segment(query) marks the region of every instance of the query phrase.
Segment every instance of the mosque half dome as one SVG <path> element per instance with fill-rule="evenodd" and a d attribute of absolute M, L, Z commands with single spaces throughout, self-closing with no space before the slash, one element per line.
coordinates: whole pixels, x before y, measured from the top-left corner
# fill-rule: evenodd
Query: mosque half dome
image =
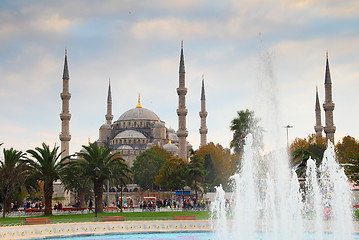
<path fill-rule="evenodd" d="M 146 138 L 142 133 L 134 130 L 127 130 L 122 132 L 121 132 L 117 134 L 115 138 L 120 139 L 137 139 L 135 138 L 140 139 L 138 138 L 144 139 Z"/>
<path fill-rule="evenodd" d="M 165 124 L 162 122 L 158 122 L 160 121 L 156 122 L 153 126 L 155 128 L 160 128 L 165 127 Z"/>
<path fill-rule="evenodd" d="M 131 146 L 127 145 L 122 145 L 118 147 L 117 150 L 133 150 L 133 148 Z"/>
<path fill-rule="evenodd" d="M 162 147 L 169 152 L 178 152 L 179 150 L 179 148 L 174 144 L 169 143 L 167 144 L 166 144 Z"/>
<path fill-rule="evenodd" d="M 141 108 L 137 107 L 132 109 L 131 109 L 122 114 L 119 118 L 118 121 L 133 120 L 147 120 L 158 121 L 159 117 L 153 112 L 152 111 L 145 108 Z"/>

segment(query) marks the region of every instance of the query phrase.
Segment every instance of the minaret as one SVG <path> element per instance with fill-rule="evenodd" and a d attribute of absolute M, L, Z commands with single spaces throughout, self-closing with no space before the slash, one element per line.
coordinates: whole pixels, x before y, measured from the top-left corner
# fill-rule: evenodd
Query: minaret
<path fill-rule="evenodd" d="M 188 136 L 188 132 L 186 129 L 186 116 L 188 111 L 186 108 L 186 101 L 185 97 L 187 92 L 187 88 L 185 86 L 185 68 L 184 64 L 183 45 L 183 41 L 181 41 L 181 54 L 180 58 L 179 75 L 179 88 L 177 88 L 177 92 L 179 97 L 179 105 L 177 110 L 178 120 L 178 128 L 177 135 L 179 139 L 179 157 L 184 159 L 187 160 L 187 144 L 186 137 Z"/>
<path fill-rule="evenodd" d="M 328 52 L 327 54 L 326 63 L 325 84 L 325 101 L 323 105 L 323 106 L 325 113 L 325 122 L 326 126 L 324 128 L 324 132 L 326 133 L 326 137 L 332 141 L 334 144 L 334 134 L 336 130 L 336 127 L 334 126 L 333 117 L 333 112 L 335 105 L 332 100 L 332 85 L 330 73 L 328 58 Z"/>
<path fill-rule="evenodd" d="M 208 114 L 206 111 L 206 103 L 205 94 L 204 81 L 204 77 L 202 74 L 202 83 L 201 102 L 201 110 L 199 113 L 199 115 L 201 119 L 201 126 L 199 130 L 200 134 L 200 147 L 203 146 L 207 145 L 207 136 L 208 130 L 206 126 L 206 118 Z"/>
<path fill-rule="evenodd" d="M 321 137 L 322 137 L 323 125 L 322 127 L 321 120 L 321 111 L 319 99 L 318 94 L 318 88 L 316 88 L 316 98 L 315 111 L 316 121 L 316 125 L 314 127 L 316 134 L 316 136 Z"/>
<path fill-rule="evenodd" d="M 69 141 L 71 140 L 71 136 L 69 133 L 69 123 L 71 116 L 69 112 L 69 101 L 71 97 L 71 95 L 69 92 L 69 75 L 67 57 L 67 49 L 65 49 L 65 58 L 63 74 L 63 91 L 60 95 L 62 100 L 62 111 L 60 115 L 60 118 L 62 122 L 62 129 L 61 133 L 59 137 L 61 141 L 61 153 L 62 151 L 61 157 L 63 158 L 67 156 L 69 156 Z"/>
<path fill-rule="evenodd" d="M 109 81 L 108 93 L 107 102 L 107 114 L 105 116 L 106 120 L 106 124 L 112 124 L 113 115 L 112 114 L 112 98 L 111 93 L 110 78 Z"/>

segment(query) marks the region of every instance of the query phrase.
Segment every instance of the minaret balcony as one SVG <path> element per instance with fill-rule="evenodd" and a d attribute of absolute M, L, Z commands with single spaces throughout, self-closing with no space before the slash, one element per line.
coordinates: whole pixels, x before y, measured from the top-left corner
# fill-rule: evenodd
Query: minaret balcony
<path fill-rule="evenodd" d="M 189 111 L 185 108 L 181 108 L 177 109 L 177 115 L 180 116 L 186 116 L 188 112 Z"/>
<path fill-rule="evenodd" d="M 323 105 L 323 109 L 326 111 L 333 111 L 335 106 L 336 105 L 332 102 L 325 102 Z"/>
<path fill-rule="evenodd" d="M 61 113 L 60 115 L 60 119 L 63 120 L 70 120 L 71 118 L 71 114 L 69 113 Z"/>
<path fill-rule="evenodd" d="M 178 95 L 186 95 L 187 93 L 187 88 L 177 88 L 177 91 Z"/>
<path fill-rule="evenodd" d="M 200 128 L 199 130 L 200 134 L 207 134 L 208 133 L 208 129 L 206 128 L 204 129 Z"/>
<path fill-rule="evenodd" d="M 60 95 L 62 100 L 69 100 L 71 97 L 71 93 L 61 93 Z"/>
<path fill-rule="evenodd" d="M 70 141 L 71 139 L 71 135 L 67 134 L 60 134 L 59 136 L 61 141 Z"/>
<path fill-rule="evenodd" d="M 200 119 L 201 118 L 206 118 L 208 114 L 208 112 L 199 112 Z"/>
<path fill-rule="evenodd" d="M 188 131 L 186 130 L 180 130 L 180 128 L 177 132 L 177 136 L 180 138 L 183 137 L 187 137 L 188 135 Z"/>
<path fill-rule="evenodd" d="M 334 126 L 325 126 L 324 128 L 324 132 L 327 133 L 335 133 L 336 129 L 336 127 Z"/>
<path fill-rule="evenodd" d="M 323 130 L 323 126 L 315 126 L 314 128 L 316 132 L 322 132 Z"/>

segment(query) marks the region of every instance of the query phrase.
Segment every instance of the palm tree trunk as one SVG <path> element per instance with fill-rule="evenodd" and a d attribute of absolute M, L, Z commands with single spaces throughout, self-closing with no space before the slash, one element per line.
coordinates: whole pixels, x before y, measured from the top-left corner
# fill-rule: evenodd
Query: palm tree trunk
<path fill-rule="evenodd" d="M 53 188 L 53 183 L 51 182 L 48 187 L 47 186 L 44 190 L 45 204 L 45 215 L 47 216 L 52 215 L 52 204 Z"/>
<path fill-rule="evenodd" d="M 103 212 L 103 181 L 101 180 L 95 179 L 94 184 L 95 203 L 95 205 L 97 208 L 97 212 Z"/>
<path fill-rule="evenodd" d="M 121 188 L 120 192 L 121 190 L 121 194 L 119 195 L 121 195 L 120 202 L 120 210 L 121 214 L 123 211 L 122 207 L 123 195 L 123 191 L 122 184 L 120 190 Z"/>
<path fill-rule="evenodd" d="M 81 207 L 86 207 L 85 200 L 85 189 L 83 188 L 79 188 L 78 190 L 79 200 L 81 204 Z"/>
<path fill-rule="evenodd" d="M 3 218 L 5 218 L 6 214 L 6 212 L 10 212 L 11 210 L 11 201 L 12 191 L 10 186 L 7 186 L 4 192 L 4 203 L 3 214 Z"/>

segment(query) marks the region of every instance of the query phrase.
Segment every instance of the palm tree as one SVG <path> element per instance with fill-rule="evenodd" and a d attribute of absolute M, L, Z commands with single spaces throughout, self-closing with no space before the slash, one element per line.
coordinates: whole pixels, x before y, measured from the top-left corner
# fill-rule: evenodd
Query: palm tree
<path fill-rule="evenodd" d="M 62 180 L 67 191 L 77 191 L 79 200 L 83 208 L 85 205 L 85 197 L 86 193 L 90 192 L 91 188 L 90 184 L 92 179 L 88 176 L 84 175 L 82 170 L 79 166 L 76 161 L 71 161 L 66 169 L 63 173 L 63 177 Z"/>
<path fill-rule="evenodd" d="M 26 151 L 31 155 L 32 159 L 27 157 L 26 162 L 28 165 L 33 178 L 38 180 L 44 183 L 45 212 L 45 215 L 52 215 L 52 198 L 54 190 L 53 189 L 53 182 L 61 178 L 63 173 L 66 168 L 67 163 L 64 162 L 68 157 L 61 159 L 61 153 L 58 152 L 59 147 L 55 145 L 51 151 L 50 147 L 44 143 L 42 143 L 42 148 L 36 146 L 35 150 L 31 150 Z"/>
<path fill-rule="evenodd" d="M 245 142 L 245 137 L 249 134 L 247 133 L 252 133 L 254 138 L 254 143 L 261 147 L 263 135 L 263 131 L 264 131 L 262 127 L 258 126 L 259 119 L 254 117 L 254 112 L 247 109 L 244 111 L 242 110 L 237 112 L 237 117 L 232 120 L 231 123 L 230 129 L 233 133 L 233 138 L 230 143 L 230 147 L 233 148 L 236 153 L 241 157 L 244 149 L 243 149 Z"/>
<path fill-rule="evenodd" d="M 102 200 L 103 198 L 103 184 L 105 180 L 111 180 L 113 179 L 123 172 L 124 173 L 129 173 L 130 170 L 124 160 L 119 153 L 111 153 L 111 148 L 107 146 L 103 146 L 99 147 L 97 143 L 96 142 L 88 144 L 90 146 L 82 146 L 83 150 L 77 153 L 78 157 L 77 163 L 82 170 L 84 175 L 90 177 L 92 180 L 94 185 L 95 203 L 95 207 L 98 212 L 103 212 Z"/>
<path fill-rule="evenodd" d="M 6 212 L 10 210 L 11 206 L 12 196 L 15 190 L 24 184 L 26 176 L 26 166 L 23 161 L 25 155 L 22 151 L 18 151 L 12 148 L 8 149 L 3 149 L 4 161 L 0 163 L 0 184 L 3 191 L 4 197 L 3 219 L 5 218 Z"/>

